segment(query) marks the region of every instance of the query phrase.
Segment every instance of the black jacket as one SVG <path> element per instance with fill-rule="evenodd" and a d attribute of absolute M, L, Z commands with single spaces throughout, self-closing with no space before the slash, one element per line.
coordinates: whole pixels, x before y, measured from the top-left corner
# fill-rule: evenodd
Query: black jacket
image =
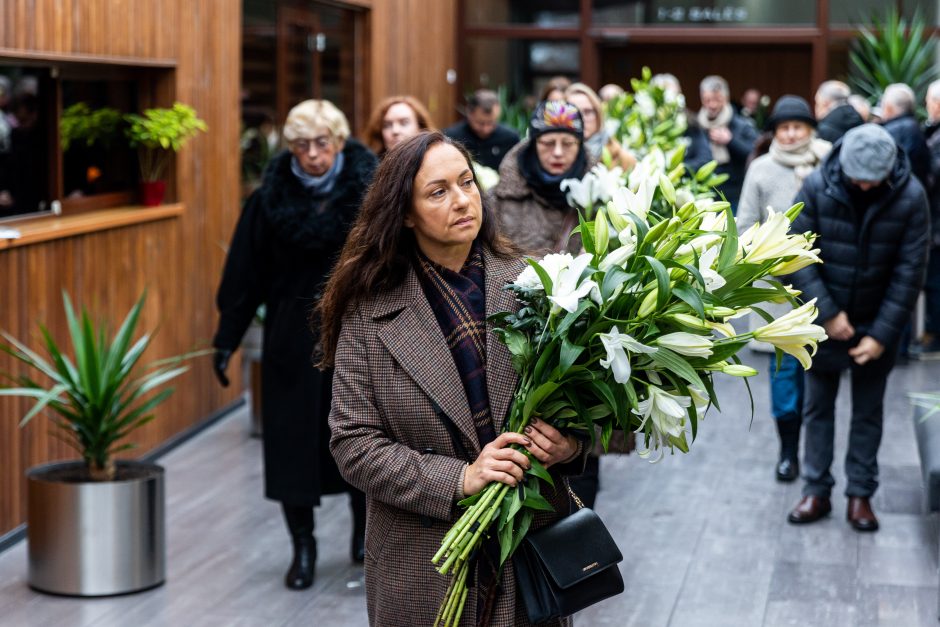
<path fill-rule="evenodd" d="M 687 114 L 688 120 L 688 125 L 686 130 L 684 136 L 689 142 L 684 155 L 684 163 L 691 173 L 695 172 L 704 165 L 713 159 L 707 135 L 693 118 L 694 114 Z"/>
<path fill-rule="evenodd" d="M 262 410 L 264 437 L 266 496 L 295 505 L 316 505 L 320 495 L 346 489 L 328 451 L 329 432 L 326 426 L 331 402 L 332 375 L 318 371 L 310 361 L 316 338 L 310 330 L 309 315 L 356 216 L 376 166 L 376 157 L 359 142 L 348 138 L 344 150 L 344 166 L 331 193 L 324 198 L 312 198 L 290 170 L 291 154 L 285 151 L 274 157 L 266 170 L 262 186 L 247 199 L 229 249 L 217 297 L 220 319 L 213 346 L 234 351 L 239 345 L 260 304 L 266 304 L 262 365 Z"/>
<path fill-rule="evenodd" d="M 802 291 L 804 300 L 816 298 L 820 325 L 844 310 L 857 332 L 854 343 L 867 334 L 888 347 L 894 347 L 910 317 L 923 283 L 927 252 L 927 203 L 923 187 L 911 173 L 908 161 L 900 149 L 893 171 L 886 182 L 887 189 L 863 215 L 853 204 L 841 172 L 838 157 L 842 147 L 839 141 L 819 168 L 809 175 L 794 202 L 805 202 L 805 207 L 794 223 L 792 232 L 813 232 L 819 236 L 816 241 L 823 263 L 807 267 L 792 275 L 793 284 Z M 820 352 L 845 351 L 851 344 L 830 339 L 820 345 Z"/>
<path fill-rule="evenodd" d="M 497 170 L 505 154 L 521 140 L 517 132 L 504 125 L 498 124 L 491 135 L 483 140 L 473 132 L 466 120 L 444 130 L 444 134 L 460 143 L 468 150 L 475 161 L 487 167 Z"/>
<path fill-rule="evenodd" d="M 730 157 L 730 162 L 717 166 L 716 174 L 728 174 L 728 180 L 720 186 L 719 190 L 731 204 L 735 212 L 743 184 L 748 158 L 758 137 L 758 132 L 750 120 L 738 114 L 734 114 L 728 127 L 733 137 L 727 146 Z M 707 140 L 707 131 L 705 133 Z"/>
<path fill-rule="evenodd" d="M 925 128 L 925 133 L 927 145 L 930 155 L 930 166 L 926 187 L 930 209 L 931 233 L 931 246 L 935 248 L 940 247 L 940 133 L 935 133 L 939 126 L 935 124 Z"/>
<path fill-rule="evenodd" d="M 926 184 L 930 168 L 930 154 L 921 128 L 912 114 L 906 114 L 884 122 L 883 126 L 894 139 L 898 146 L 902 148 L 908 158 L 913 173 L 922 184 Z"/>
<path fill-rule="evenodd" d="M 817 132 L 817 136 L 821 139 L 834 143 L 840 139 L 848 130 L 864 123 L 864 121 L 854 107 L 849 104 L 844 104 L 836 107 L 829 112 L 825 117 L 818 121 Z"/>

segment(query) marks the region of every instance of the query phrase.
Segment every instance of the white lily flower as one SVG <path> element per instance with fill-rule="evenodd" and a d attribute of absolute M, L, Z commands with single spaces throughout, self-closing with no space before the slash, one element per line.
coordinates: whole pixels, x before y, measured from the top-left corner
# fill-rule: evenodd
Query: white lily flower
<path fill-rule="evenodd" d="M 688 388 L 691 399 L 699 418 L 703 417 L 704 413 L 710 405 L 710 399 L 705 391 L 694 385 L 689 385 Z"/>
<path fill-rule="evenodd" d="M 640 91 L 635 94 L 635 104 L 641 115 L 646 118 L 653 118 L 656 114 L 656 104 L 650 95 L 644 91 Z"/>
<path fill-rule="evenodd" d="M 594 176 L 596 182 L 593 189 L 595 201 L 602 203 L 606 203 L 611 200 L 616 191 L 623 187 L 624 183 L 623 170 L 620 166 L 615 166 L 609 170 L 601 164 L 597 164 L 592 168 L 591 172 Z"/>
<path fill-rule="evenodd" d="M 705 281 L 705 286 L 706 292 L 711 293 L 725 285 L 726 281 L 713 267 L 716 263 L 719 252 L 718 247 L 712 247 L 704 251 L 699 258 L 699 271 Z"/>
<path fill-rule="evenodd" d="M 487 167 L 475 161 L 473 163 L 474 177 L 481 191 L 486 191 L 496 186 L 499 182 L 500 178 L 497 170 Z"/>
<path fill-rule="evenodd" d="M 684 356 L 708 358 L 712 353 L 712 341 L 703 336 L 680 331 L 667 334 L 660 336 L 656 341 L 657 345 L 671 350 Z"/>
<path fill-rule="evenodd" d="M 567 202 L 574 207 L 587 208 L 593 204 L 593 191 L 592 189 L 594 181 L 590 172 L 583 179 L 571 178 L 562 180 L 560 184 L 561 191 L 566 192 Z"/>
<path fill-rule="evenodd" d="M 622 243 L 618 248 L 608 253 L 599 263 L 599 269 L 605 272 L 614 267 L 625 268 L 628 260 L 634 255 L 636 248 L 635 235 L 632 239 L 628 237 L 626 243 Z M 624 231 L 623 233 L 630 235 L 629 231 Z"/>
<path fill-rule="evenodd" d="M 579 301 L 590 293 L 592 289 L 598 287 L 595 281 L 588 279 L 581 282 L 581 275 L 594 256 L 589 253 L 585 253 L 572 260 L 568 266 L 560 272 L 553 286 L 552 294 L 548 298 L 554 304 L 553 313 L 557 313 L 556 307 L 569 312 L 577 311 Z"/>
<path fill-rule="evenodd" d="M 646 221 L 652 200 L 652 194 L 637 193 L 626 187 L 619 187 L 614 193 L 611 200 L 614 208 L 622 217 L 630 213 Z"/>
<path fill-rule="evenodd" d="M 770 214 L 766 221 L 745 233 L 750 237 L 740 239 L 745 252 L 744 261 L 750 263 L 759 263 L 770 260 L 794 256 L 802 256 L 810 259 L 812 264 L 819 260 L 818 256 L 810 250 L 813 242 L 803 234 L 789 235 L 790 222 L 784 213 L 777 213 L 768 207 Z"/>
<path fill-rule="evenodd" d="M 674 395 L 654 385 L 648 385 L 648 398 L 639 402 L 635 413 L 643 418 L 637 432 L 644 431 L 649 423 L 652 448 L 661 450 L 666 446 L 670 446 L 668 436 L 678 437 L 682 435 L 688 408 L 693 403 L 689 396 Z M 640 457 L 648 457 L 652 450 L 648 449 L 639 452 Z"/>
<path fill-rule="evenodd" d="M 626 383 L 630 378 L 632 372 L 627 351 L 639 353 L 650 353 L 655 352 L 656 348 L 644 345 L 629 335 L 620 333 L 616 325 L 611 328 L 611 333 L 599 334 L 603 345 L 607 353 L 606 359 L 599 360 L 600 365 L 613 371 L 615 381 L 619 383 Z"/>
<path fill-rule="evenodd" d="M 571 255 L 567 253 L 553 253 L 545 256 L 537 262 L 549 277 L 554 285 L 557 281 L 560 273 L 569 266 L 573 259 Z M 514 285 L 529 289 L 544 289 L 541 280 L 535 270 L 531 265 L 527 265 L 514 282 Z"/>
<path fill-rule="evenodd" d="M 695 199 L 694 196 L 690 190 L 684 187 L 679 187 L 676 191 L 676 206 L 680 208 L 684 206 L 690 202 L 694 202 Z"/>
<path fill-rule="evenodd" d="M 790 274 L 815 263 L 823 263 L 819 255 L 820 249 L 816 249 L 806 250 L 799 251 L 795 257 L 789 261 L 783 262 L 775 266 L 770 270 L 770 274 L 774 276 L 780 276 Z"/>
<path fill-rule="evenodd" d="M 818 313 L 815 307 L 816 298 L 799 307 L 794 309 L 769 324 L 759 328 L 753 332 L 754 338 L 759 341 L 768 343 L 797 358 L 805 370 L 812 366 L 811 354 L 815 354 L 818 342 L 826 340 L 827 336 L 823 328 L 813 323 Z M 807 350 L 806 346 L 811 347 L 812 353 Z"/>

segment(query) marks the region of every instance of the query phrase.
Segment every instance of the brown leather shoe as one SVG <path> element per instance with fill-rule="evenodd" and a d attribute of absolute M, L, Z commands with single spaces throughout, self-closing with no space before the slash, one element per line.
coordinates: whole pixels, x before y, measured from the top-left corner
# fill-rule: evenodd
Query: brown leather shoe
<path fill-rule="evenodd" d="M 804 496 L 793 510 L 789 514 L 787 519 L 790 523 L 797 524 L 801 524 L 814 522 L 822 518 L 831 512 L 831 506 L 830 499 L 826 497 L 816 496 Z"/>
<path fill-rule="evenodd" d="M 848 502 L 846 515 L 847 519 L 854 529 L 863 532 L 870 532 L 877 531 L 879 527 L 878 521 L 871 507 L 869 498 L 865 497 L 849 497 Z"/>

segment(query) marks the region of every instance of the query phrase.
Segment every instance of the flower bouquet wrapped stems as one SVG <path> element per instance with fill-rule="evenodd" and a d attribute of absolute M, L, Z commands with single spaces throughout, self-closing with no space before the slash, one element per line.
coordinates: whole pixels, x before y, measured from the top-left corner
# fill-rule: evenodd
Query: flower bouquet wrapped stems
<path fill-rule="evenodd" d="M 495 331 L 508 348 L 521 382 L 504 429 L 520 432 L 534 417 L 593 441 L 596 428 L 605 447 L 616 428 L 641 434 L 644 444 L 641 456 L 661 461 L 666 450 L 687 452 L 696 436 L 700 419 L 711 404 L 720 409 L 712 378 L 719 373 L 740 377 L 754 376 L 757 371 L 742 364 L 735 354 L 755 337 L 799 358 L 806 367 L 825 331 L 813 323 L 816 313 L 813 301 L 799 306 L 798 293 L 774 278 L 819 261 L 812 234 L 790 234 L 789 225 L 802 208 L 799 204 L 738 235 L 728 203 L 699 198 L 676 207 L 677 191 L 666 176 L 642 181 L 644 200 L 626 188 L 597 212 L 591 222 L 582 219 L 578 228 L 585 252 L 577 257 L 554 253 L 530 264 L 508 288 L 521 304 L 519 310 L 495 315 Z M 547 469 L 532 457 L 525 481 L 514 488 L 495 482 L 459 504 L 467 508 L 444 538 L 433 562 L 451 581 L 436 624 L 457 625 L 467 597 L 467 581 L 474 555 L 486 538 L 495 537 L 500 545 L 498 568 L 511 556 L 527 533 L 537 512 L 553 510 L 542 491 L 555 485 Z M 775 321 L 767 314 L 767 326 L 739 335 L 729 321 L 769 301 L 792 302 L 796 309 Z M 649 211 L 654 195 L 664 203 L 658 212 Z M 757 280 L 766 280 L 766 287 L 754 287 Z"/>

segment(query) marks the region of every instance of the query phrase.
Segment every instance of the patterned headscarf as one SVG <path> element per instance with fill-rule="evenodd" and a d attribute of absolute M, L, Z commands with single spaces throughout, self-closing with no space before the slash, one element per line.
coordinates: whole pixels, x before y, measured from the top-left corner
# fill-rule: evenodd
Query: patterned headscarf
<path fill-rule="evenodd" d="M 563 101 L 554 100 L 540 102 L 534 111 L 530 120 L 529 135 L 533 141 L 543 134 L 554 132 L 566 132 L 574 135 L 583 142 L 583 122 L 581 114 L 577 107 L 570 103 Z"/>

